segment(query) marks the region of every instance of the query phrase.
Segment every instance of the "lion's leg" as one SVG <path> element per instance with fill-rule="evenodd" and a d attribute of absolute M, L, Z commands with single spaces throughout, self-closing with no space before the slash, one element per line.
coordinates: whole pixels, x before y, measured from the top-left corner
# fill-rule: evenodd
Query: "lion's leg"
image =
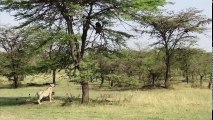
<path fill-rule="evenodd" d="M 39 104 L 41 104 L 40 100 L 42 99 L 42 96 L 39 96 L 38 103 Z"/>
<path fill-rule="evenodd" d="M 52 101 L 54 99 L 53 96 L 53 95 L 56 93 L 52 91 L 51 95 Z"/>
<path fill-rule="evenodd" d="M 38 104 L 41 104 L 39 98 L 38 100 Z"/>
<path fill-rule="evenodd" d="M 52 94 L 49 94 L 49 101 L 52 102 Z"/>

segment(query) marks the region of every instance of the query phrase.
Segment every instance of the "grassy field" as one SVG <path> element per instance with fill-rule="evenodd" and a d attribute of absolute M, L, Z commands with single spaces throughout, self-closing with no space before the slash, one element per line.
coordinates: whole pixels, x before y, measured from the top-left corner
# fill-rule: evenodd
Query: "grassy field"
<path fill-rule="evenodd" d="M 48 101 L 43 101 L 41 105 L 37 105 L 35 100 L 33 99 L 37 91 L 46 88 L 46 86 L 40 87 L 22 87 L 17 89 L 13 89 L 6 87 L 7 83 L 2 84 L 0 90 L 0 120 L 211 120 L 212 101 L 212 97 L 211 90 L 207 89 L 192 88 L 184 83 L 174 86 L 174 89 L 167 90 L 163 89 L 143 90 L 131 90 L 117 91 L 105 88 L 101 89 L 98 89 L 98 83 L 93 83 L 90 87 L 90 94 L 91 102 L 87 105 L 80 105 L 80 99 L 81 89 L 79 85 L 67 82 L 66 83 L 67 80 L 59 81 L 58 80 L 58 84 L 54 90 L 55 92 L 53 103 L 49 103 Z M 30 77 L 27 82 L 43 81 L 42 79 L 37 77 Z M 106 101 L 110 97 L 110 102 Z M 31 97 L 28 97 L 30 93 Z"/>

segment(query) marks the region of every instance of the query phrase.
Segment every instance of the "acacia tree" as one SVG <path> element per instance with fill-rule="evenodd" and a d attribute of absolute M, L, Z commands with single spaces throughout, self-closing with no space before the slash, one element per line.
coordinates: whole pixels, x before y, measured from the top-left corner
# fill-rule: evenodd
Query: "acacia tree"
<path fill-rule="evenodd" d="M 30 67 L 32 67 L 31 69 L 35 71 L 32 73 L 41 73 L 46 72 L 49 70 L 51 70 L 52 74 L 52 79 L 54 84 L 56 84 L 56 76 L 57 70 L 60 70 L 65 68 L 71 64 L 72 64 L 72 59 L 70 55 L 69 57 L 70 52 L 70 48 L 69 45 L 67 45 L 68 40 L 66 38 L 66 33 L 64 30 L 50 29 L 47 30 L 43 29 L 37 27 L 39 26 L 35 26 L 28 28 L 28 32 L 30 35 L 28 38 L 28 39 L 32 45 L 34 52 L 39 58 L 34 58 L 35 60 L 35 64 Z"/>
<path fill-rule="evenodd" d="M 25 68 L 29 60 L 29 54 L 30 52 L 28 48 L 27 41 L 27 36 L 24 32 L 23 30 L 16 30 L 10 27 L 1 26 L 0 29 L 0 49 L 3 50 L 0 62 L 0 67 L 1 65 L 2 70 L 0 70 L 0 74 L 7 77 L 8 79 L 13 81 L 15 89 L 16 88 L 18 87 L 18 82 L 23 79 L 23 75 L 25 74 Z"/>
<path fill-rule="evenodd" d="M 174 50 L 177 48 L 190 45 L 192 43 L 196 42 L 195 39 L 197 38 L 196 33 L 202 34 L 203 33 L 207 30 L 206 24 L 210 23 L 212 20 L 201 14 L 203 12 L 202 11 L 194 9 L 188 9 L 175 14 L 173 13 L 175 12 L 159 13 L 147 13 L 146 15 L 140 16 L 140 15 L 135 17 L 140 24 L 146 27 L 149 27 L 147 31 L 144 30 L 143 33 L 145 32 L 149 34 L 152 38 L 153 37 L 157 38 L 157 41 L 151 45 L 158 46 L 163 46 L 163 50 L 165 54 L 164 62 L 166 67 L 165 78 L 165 87 L 169 89 L 170 83 L 170 72 L 171 62 L 174 54 Z"/>
<path fill-rule="evenodd" d="M 26 0 L 15 1 L 9 0 L 5 0 L 0 2 L 0 10 L 7 11 L 9 12 L 14 11 L 14 15 L 16 19 L 25 21 L 18 27 L 28 26 L 29 24 L 38 23 L 43 26 L 48 27 L 46 26 L 65 27 L 67 30 L 67 34 L 70 36 L 68 45 L 70 46 L 71 50 L 70 55 L 74 61 L 74 65 L 73 69 L 76 69 L 81 72 L 81 62 L 84 56 L 85 52 L 88 48 L 94 49 L 97 48 L 100 50 L 114 50 L 116 46 L 119 48 L 124 42 L 125 38 L 129 38 L 130 35 L 122 31 L 118 31 L 110 29 L 103 28 L 103 24 L 107 24 L 107 26 L 113 25 L 113 22 L 109 22 L 113 20 L 118 21 L 123 21 L 122 17 L 123 18 L 129 18 L 128 15 L 134 14 L 144 10 L 156 10 L 157 6 L 165 4 L 165 0 L 157 0 L 153 1 L 147 0 L 88 0 L 32 0 L 24 1 Z M 82 90 L 82 103 L 89 103 L 89 86 L 87 80 L 81 80 Z M 93 33 L 94 36 L 99 35 L 101 39 L 98 40 L 94 38 L 94 40 L 89 39 L 89 35 L 92 30 L 96 30 L 96 35 Z"/>

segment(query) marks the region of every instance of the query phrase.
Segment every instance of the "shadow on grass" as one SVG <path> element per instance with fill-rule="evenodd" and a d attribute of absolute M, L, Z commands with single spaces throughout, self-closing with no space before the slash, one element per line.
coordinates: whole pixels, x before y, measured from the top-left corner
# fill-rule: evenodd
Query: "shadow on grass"
<path fill-rule="evenodd" d="M 12 106 L 27 105 L 36 105 L 38 104 L 37 99 L 37 97 L 0 97 L 0 107 L 8 106 Z M 55 100 L 60 101 L 65 101 L 66 98 L 64 97 L 55 96 L 53 101 Z M 47 97 L 45 98 L 44 98 L 40 101 L 42 102 L 46 101 L 49 102 L 49 98 Z"/>
<path fill-rule="evenodd" d="M 119 92 L 130 91 L 139 91 L 144 90 L 140 87 L 142 86 L 135 86 L 121 87 L 114 87 L 104 86 L 101 88 L 97 87 L 93 87 L 89 89 L 91 90 L 98 91 L 113 91 L 111 92 L 115 91 Z"/>
<path fill-rule="evenodd" d="M 16 89 L 28 87 L 41 87 L 48 86 L 52 83 L 39 83 L 41 84 L 35 83 L 25 83 L 27 84 L 22 84 L 17 87 L 19 88 L 14 88 L 14 86 L 10 84 L 2 85 L 1 84 L 0 89 Z M 56 85 L 57 85 L 57 84 L 56 83 Z"/>
<path fill-rule="evenodd" d="M 0 97 L 0 107 L 7 106 L 14 106 L 19 105 L 34 104 L 38 104 L 30 98 L 28 97 Z"/>
<path fill-rule="evenodd" d="M 39 87 L 48 86 L 53 83 L 44 83 L 40 84 L 36 83 L 28 83 L 22 86 L 29 87 Z"/>
<path fill-rule="evenodd" d="M 66 97 L 65 99 L 65 97 L 61 99 L 61 97 L 56 98 L 59 99 L 60 99 L 64 102 L 60 105 L 63 107 L 64 106 L 79 105 L 94 106 L 96 106 L 101 105 L 99 106 L 106 105 L 119 105 L 123 103 L 127 102 L 129 103 L 131 98 L 133 97 L 131 96 L 132 97 L 118 98 L 110 94 L 104 94 L 96 98 L 90 99 L 89 98 L 89 103 L 83 104 L 81 102 L 81 98 L 78 96 L 74 96 Z"/>
<path fill-rule="evenodd" d="M 12 85 L 8 84 L 4 84 L 6 85 L 0 85 L 0 89 L 15 89 Z"/>
<path fill-rule="evenodd" d="M 38 105 L 37 99 L 36 97 L 32 98 L 34 97 L 0 97 L 0 107 L 13 106 L 28 105 Z M 61 97 L 57 96 L 51 101 L 62 101 L 62 102 L 66 100 L 66 97 Z M 47 104 L 45 103 L 44 102 L 44 101 L 49 102 L 49 98 L 47 96 L 45 99 L 44 97 L 41 101 L 41 103 Z"/>
<path fill-rule="evenodd" d="M 0 107 L 20 106 L 25 105 L 29 105 L 31 106 L 38 105 L 37 100 L 38 99 L 26 97 L 0 97 Z M 63 96 L 55 96 L 52 103 L 49 103 L 49 99 L 47 98 L 42 99 L 41 103 L 45 105 L 45 104 L 49 105 L 52 104 L 54 106 L 58 106 L 58 105 L 62 107 L 66 106 L 77 105 L 82 105 L 80 96 L 71 96 L 67 97 Z M 90 99 L 90 102 L 87 104 L 82 104 L 85 105 L 91 106 L 102 105 L 118 105 L 124 102 L 129 100 L 127 99 L 123 99 L 125 100 L 116 99 L 118 100 L 108 97 L 101 96 L 95 99 Z"/>
<path fill-rule="evenodd" d="M 97 85 L 91 84 L 89 86 L 89 90 L 96 91 L 130 91 L 141 90 L 141 87 L 139 86 L 135 86 L 121 87 L 111 87 L 107 85 L 103 85 L 100 89 L 99 85 L 95 84 Z M 78 90 L 82 90 L 82 88 L 80 87 L 75 88 Z"/>
<path fill-rule="evenodd" d="M 34 97 L 0 97 L 0 107 L 14 106 L 27 105 L 35 105 L 39 104 L 37 103 L 37 99 L 36 97 L 32 98 Z M 61 106 L 65 106 L 67 102 L 68 103 L 80 103 L 80 100 L 82 100 L 78 97 L 67 97 L 57 96 L 53 97 L 54 99 L 52 100 L 54 105 L 55 101 L 57 101 L 56 104 L 59 100 L 61 104 L 62 102 Z M 41 101 L 42 104 L 47 104 L 49 102 L 49 98 L 47 96 L 45 99 L 44 97 Z M 47 102 L 44 102 L 45 101 Z"/>

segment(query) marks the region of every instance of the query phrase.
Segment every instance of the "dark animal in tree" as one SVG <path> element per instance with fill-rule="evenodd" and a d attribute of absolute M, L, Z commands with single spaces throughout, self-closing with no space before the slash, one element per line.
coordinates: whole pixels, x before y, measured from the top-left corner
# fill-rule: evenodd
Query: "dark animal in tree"
<path fill-rule="evenodd" d="M 100 22 L 96 22 L 96 27 L 95 25 L 96 29 L 95 27 L 96 33 L 96 34 L 100 34 L 102 31 L 102 27 L 103 27 Z"/>

